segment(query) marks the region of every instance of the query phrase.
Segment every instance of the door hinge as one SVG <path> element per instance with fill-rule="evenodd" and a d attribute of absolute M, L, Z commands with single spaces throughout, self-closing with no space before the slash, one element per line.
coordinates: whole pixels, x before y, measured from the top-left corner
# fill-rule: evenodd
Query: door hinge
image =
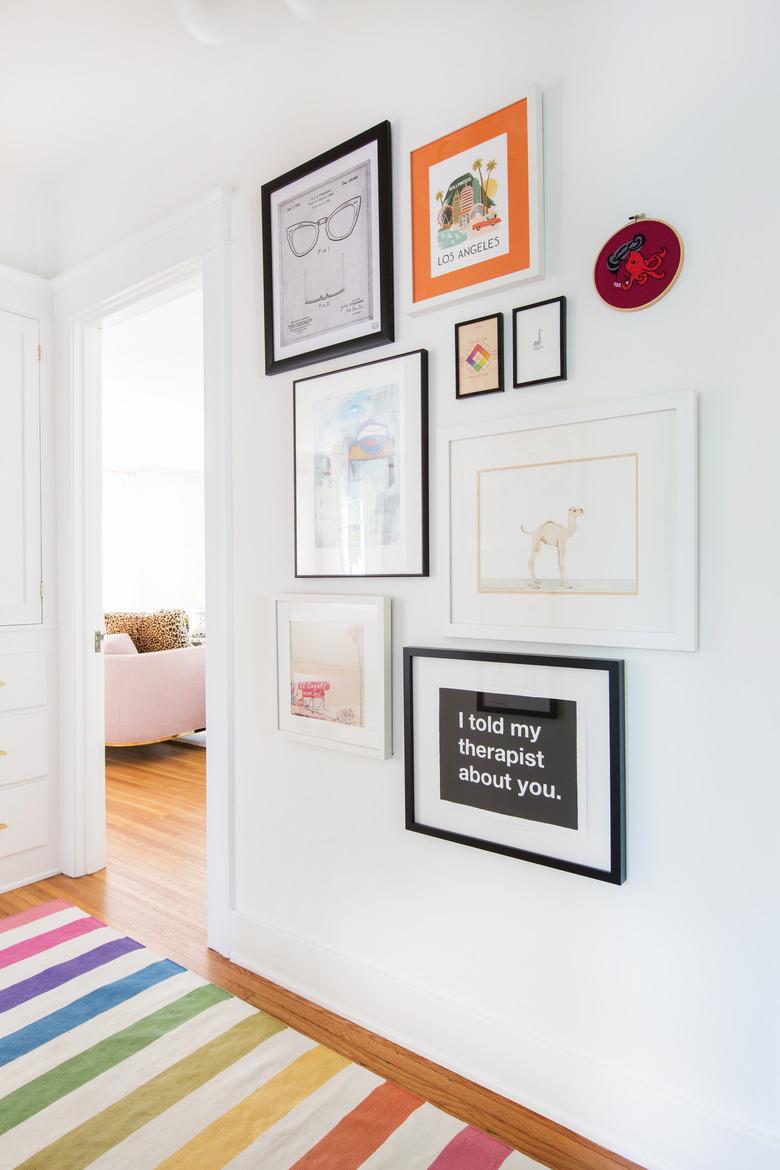
<path fill-rule="evenodd" d="M 38 361 L 41 362 L 42 360 L 42 351 L 43 353 L 42 345 L 39 343 L 37 347 Z"/>
<path fill-rule="evenodd" d="M 44 581 L 41 579 L 39 589 L 40 598 L 43 599 L 45 592 Z"/>

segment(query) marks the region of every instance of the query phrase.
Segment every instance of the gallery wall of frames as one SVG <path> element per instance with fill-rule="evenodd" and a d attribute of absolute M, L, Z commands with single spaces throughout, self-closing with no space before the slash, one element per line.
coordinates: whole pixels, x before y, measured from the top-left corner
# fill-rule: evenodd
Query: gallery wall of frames
<path fill-rule="evenodd" d="M 406 829 L 429 836 L 431 849 L 463 845 L 617 884 L 627 879 L 625 710 L 630 648 L 695 651 L 697 644 L 696 520 L 697 404 L 693 391 L 617 397 L 579 406 L 555 400 L 571 364 L 567 289 L 534 297 L 534 282 L 544 277 L 544 245 L 561 227 L 544 223 L 542 93 L 532 87 L 499 111 L 475 110 L 472 123 L 449 127 L 402 159 L 402 199 L 394 204 L 392 126 L 386 120 L 264 184 L 261 199 L 266 373 L 288 379 L 294 439 L 289 468 L 294 487 L 294 574 L 302 588 L 273 598 L 278 733 L 296 741 L 379 760 L 404 752 Z M 683 268 L 683 244 L 671 225 L 637 212 L 605 241 L 593 239 L 592 292 L 622 329 L 626 313 L 648 309 L 671 289 Z M 403 741 L 392 742 L 393 580 L 428 578 L 434 563 L 440 622 L 428 645 L 403 648 Z M 449 347 L 397 349 L 398 322 L 425 313 L 453 305 L 456 313 Z M 316 579 L 376 579 L 377 593 L 316 593 Z M 474 413 L 487 395 L 513 396 L 512 410 L 496 418 Z M 457 400 L 457 426 L 431 426 L 435 405 L 445 396 Z M 396 280 L 394 240 L 401 219 L 410 251 Z M 502 651 L 472 649 L 479 639 L 505 644 Z M 539 644 L 567 646 L 566 653 L 540 653 Z M 506 311 L 506 288 L 516 302 Z"/>

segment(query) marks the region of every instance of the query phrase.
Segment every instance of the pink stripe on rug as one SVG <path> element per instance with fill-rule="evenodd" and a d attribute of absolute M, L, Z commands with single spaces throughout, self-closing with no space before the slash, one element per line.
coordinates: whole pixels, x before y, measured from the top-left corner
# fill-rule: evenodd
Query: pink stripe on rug
<path fill-rule="evenodd" d="M 59 944 L 81 936 L 99 928 L 104 928 L 104 924 L 95 918 L 91 917 L 78 919 L 58 928 L 33 937 L 10 947 L 0 950 L 0 970 L 8 967 L 15 963 L 38 954 Z"/>
<path fill-rule="evenodd" d="M 37 920 L 60 911 L 73 908 L 71 904 L 64 900 L 58 899 L 37 905 L 13 915 L 0 919 L 0 934 Z"/>
<path fill-rule="evenodd" d="M 466 1127 L 455 1136 L 431 1164 L 428 1170 L 498 1170 L 512 1153 L 511 1149 L 498 1140 L 470 1127 Z"/>

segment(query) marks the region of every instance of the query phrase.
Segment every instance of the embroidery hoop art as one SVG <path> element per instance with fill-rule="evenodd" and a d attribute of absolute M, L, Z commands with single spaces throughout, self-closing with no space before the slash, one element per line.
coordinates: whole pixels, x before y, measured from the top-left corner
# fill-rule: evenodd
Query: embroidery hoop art
<path fill-rule="evenodd" d="M 602 245 L 598 252 L 593 266 L 592 275 L 593 285 L 597 295 L 607 307 L 620 312 L 636 312 L 641 311 L 656 303 L 669 293 L 676 283 L 683 268 L 685 257 L 684 244 L 682 238 L 674 226 L 666 221 L 653 217 L 648 217 L 643 213 L 629 217 L 625 225 L 612 234 Z M 635 228 L 643 222 L 660 224 L 671 232 L 678 242 L 680 251 L 679 263 L 672 279 L 661 289 L 656 297 L 642 305 L 630 306 L 622 306 L 614 304 L 604 298 L 598 287 L 596 280 L 596 272 L 599 261 L 605 251 L 622 232 L 629 228 Z"/>

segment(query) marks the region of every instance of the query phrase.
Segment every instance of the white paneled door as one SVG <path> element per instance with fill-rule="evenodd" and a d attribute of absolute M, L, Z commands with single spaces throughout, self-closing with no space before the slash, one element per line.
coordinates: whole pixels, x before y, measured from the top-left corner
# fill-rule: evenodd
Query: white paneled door
<path fill-rule="evenodd" d="M 0 310 L 0 626 L 39 624 L 42 619 L 40 437 L 39 322 L 30 318 Z"/>

